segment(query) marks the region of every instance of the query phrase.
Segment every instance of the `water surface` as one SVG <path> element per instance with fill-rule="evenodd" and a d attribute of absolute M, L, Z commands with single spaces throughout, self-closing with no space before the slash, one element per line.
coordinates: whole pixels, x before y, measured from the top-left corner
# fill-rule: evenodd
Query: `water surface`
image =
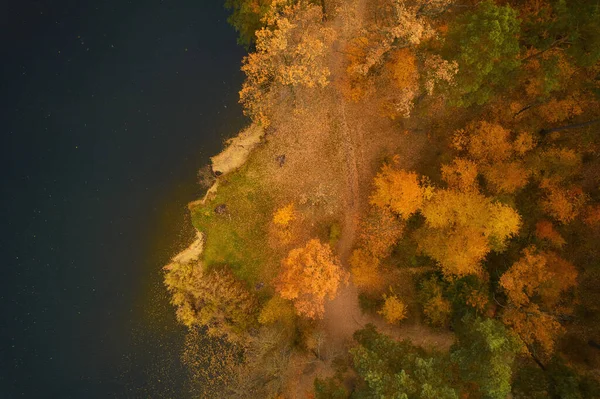
<path fill-rule="evenodd" d="M 195 171 L 221 148 L 223 139 L 235 133 L 244 123 L 236 97 L 243 78 L 238 68 L 244 51 L 235 44 L 235 33 L 225 22 L 227 14 L 220 1 L 159 0 L 49 1 L 17 1 L 0 6 L 0 23 L 3 45 L 0 111 L 2 179 L 0 252 L 3 262 L 0 274 L 0 398 L 185 398 L 185 372 L 178 360 L 184 331 L 176 324 L 160 282 L 160 268 L 176 250 L 185 246 L 192 235 L 184 205 L 201 194 L 195 182 Z"/>

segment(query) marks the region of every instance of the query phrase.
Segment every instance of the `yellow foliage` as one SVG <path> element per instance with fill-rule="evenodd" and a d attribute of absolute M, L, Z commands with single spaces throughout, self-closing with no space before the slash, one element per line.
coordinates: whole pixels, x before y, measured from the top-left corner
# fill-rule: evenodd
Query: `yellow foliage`
<path fill-rule="evenodd" d="M 521 223 L 520 217 L 516 211 L 509 206 L 498 203 L 493 203 L 490 199 L 475 191 L 465 192 L 454 190 L 437 190 L 433 198 L 423 206 L 422 213 L 426 220 L 428 226 L 435 228 L 443 228 L 455 226 L 462 226 L 477 230 L 483 235 L 501 241 L 517 234 Z"/>
<path fill-rule="evenodd" d="M 316 239 L 311 239 L 304 247 L 291 250 L 288 255 L 282 262 L 280 273 L 273 283 L 280 296 L 293 302 L 298 314 L 314 319 L 321 318 L 324 312 L 324 303 L 327 296 L 330 300 L 334 298 L 340 285 L 347 281 L 347 275 L 341 267 L 339 261 L 333 254 L 329 244 L 324 244 Z"/>
<path fill-rule="evenodd" d="M 487 228 L 484 229 L 484 234 L 492 239 L 497 249 L 502 248 L 506 239 L 517 235 L 521 226 L 521 217 L 514 209 L 507 205 L 495 201 L 489 208 L 490 214 L 490 219 L 487 224 Z"/>
<path fill-rule="evenodd" d="M 480 263 L 485 257 L 490 250 L 487 238 L 475 229 L 462 226 L 451 229 L 434 229 L 428 228 L 418 231 L 416 237 L 419 245 L 419 249 L 438 262 L 444 274 L 448 277 L 456 276 L 460 277 L 471 274 L 479 274 L 481 271 Z"/>
<path fill-rule="evenodd" d="M 386 66 L 391 69 L 395 86 L 399 89 L 416 86 L 418 78 L 418 72 L 416 62 L 416 58 L 413 52 L 408 48 L 404 48 L 396 50 L 392 53 L 391 60 Z"/>
<path fill-rule="evenodd" d="M 379 273 L 379 259 L 378 259 L 368 252 L 362 249 L 357 249 L 353 251 L 350 261 L 352 278 L 355 285 L 359 288 L 369 290 L 380 287 L 383 281 L 381 276 Z"/>
<path fill-rule="evenodd" d="M 295 219 L 295 208 L 293 203 L 291 203 L 286 206 L 277 210 L 274 214 L 273 219 L 273 223 L 282 227 L 286 227 L 289 223 Z"/>
<path fill-rule="evenodd" d="M 295 314 L 293 306 L 290 302 L 276 295 L 267 302 L 261 310 L 258 319 L 259 323 L 264 324 L 272 324 L 278 322 L 282 322 L 286 324 L 292 324 Z"/>
<path fill-rule="evenodd" d="M 370 203 L 382 208 L 387 208 L 407 219 L 421 208 L 427 194 L 427 188 L 420 184 L 417 173 L 400 170 L 395 170 L 391 166 L 386 164 L 374 179 L 374 184 L 376 189 L 370 199 Z"/>
<path fill-rule="evenodd" d="M 333 39 L 333 30 L 321 25 L 322 15 L 321 7 L 303 2 L 299 2 L 293 5 L 286 5 L 279 1 L 273 1 L 263 21 L 266 26 L 256 32 L 256 50 L 244 58 L 242 68 L 247 77 L 240 91 L 240 101 L 244 106 L 244 112 L 256 122 L 264 127 L 268 126 L 272 103 L 271 91 L 284 86 L 313 88 L 326 86 L 329 82 L 330 71 L 326 65 L 326 49 Z"/>
<path fill-rule="evenodd" d="M 450 302 L 446 299 L 442 297 L 440 292 L 440 294 L 433 297 L 425 303 L 424 308 L 424 313 L 431 325 L 436 326 L 444 326 L 447 324 L 452 310 Z"/>
<path fill-rule="evenodd" d="M 382 315 L 389 324 L 395 324 L 407 317 L 407 309 L 405 304 L 399 299 L 394 295 L 389 295 L 391 296 L 384 295 L 385 302 L 382 308 L 378 313 Z"/>
<path fill-rule="evenodd" d="M 417 232 L 416 237 L 420 250 L 437 261 L 446 275 L 464 276 L 468 274 L 479 273 L 480 269 L 479 264 L 491 249 L 500 250 L 507 239 L 517 234 L 521 224 L 521 218 L 515 210 L 508 206 L 498 203 L 493 203 L 490 199 L 475 191 L 463 192 L 455 190 L 437 190 L 432 199 L 425 203 L 421 211 L 426 220 L 426 226 Z"/>

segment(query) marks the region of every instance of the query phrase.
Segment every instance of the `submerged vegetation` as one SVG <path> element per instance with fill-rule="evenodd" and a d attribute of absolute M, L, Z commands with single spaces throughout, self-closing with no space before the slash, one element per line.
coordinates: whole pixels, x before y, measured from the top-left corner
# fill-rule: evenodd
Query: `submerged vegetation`
<path fill-rule="evenodd" d="M 250 52 L 241 65 L 246 77 L 239 96 L 252 125 L 198 176 L 203 185 L 213 184 L 204 198 L 189 205 L 198 240 L 165 268 L 165 281 L 180 321 L 191 329 L 183 358 L 189 364 L 195 395 L 210 398 L 529 398 L 600 398 L 600 250 L 597 244 L 600 227 L 600 8 L 596 0 L 457 1 L 449 0 L 228 0 L 232 23 Z M 206 335 L 216 338 L 216 352 L 206 349 Z"/>

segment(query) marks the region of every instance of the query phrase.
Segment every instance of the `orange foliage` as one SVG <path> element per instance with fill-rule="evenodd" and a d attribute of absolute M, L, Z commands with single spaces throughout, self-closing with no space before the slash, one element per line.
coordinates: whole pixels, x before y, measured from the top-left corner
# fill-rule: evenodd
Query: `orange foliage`
<path fill-rule="evenodd" d="M 557 220 L 562 223 L 568 223 L 574 220 L 580 213 L 587 200 L 586 194 L 578 187 L 565 188 L 554 184 L 542 184 L 546 192 L 546 195 L 541 204 L 544 211 Z"/>
<path fill-rule="evenodd" d="M 370 199 L 370 203 L 382 208 L 387 208 L 407 219 L 420 209 L 428 193 L 428 188 L 421 184 L 416 173 L 402 170 L 395 170 L 391 166 L 386 164 L 374 179 L 374 184 L 376 188 L 375 192 Z"/>
<path fill-rule="evenodd" d="M 476 180 L 478 172 L 476 164 L 468 159 L 460 158 L 455 158 L 451 164 L 442 165 L 441 169 L 443 181 L 444 179 L 450 188 L 454 188 L 463 191 L 467 191 L 476 187 L 477 183 Z"/>
<path fill-rule="evenodd" d="M 416 58 L 413 52 L 407 48 L 402 48 L 394 51 L 391 55 L 391 62 L 386 63 L 386 67 L 391 71 L 393 78 L 393 82 L 396 88 L 400 89 L 413 87 L 417 84 L 418 76 L 418 72 L 416 62 Z"/>
<path fill-rule="evenodd" d="M 524 132 L 519 134 L 516 138 L 513 143 L 513 149 L 517 154 L 521 156 L 534 148 L 537 144 L 535 139 L 532 134 L 527 132 Z"/>
<path fill-rule="evenodd" d="M 587 225 L 592 226 L 600 224 L 600 205 L 593 205 L 595 206 L 590 206 L 586 208 L 584 221 Z"/>
<path fill-rule="evenodd" d="M 530 345 L 537 342 L 548 355 L 552 352 L 557 335 L 562 331 L 562 325 L 545 311 L 565 310 L 565 307 L 559 307 L 563 294 L 576 286 L 577 272 L 573 265 L 552 252 L 539 253 L 533 246 L 523 250 L 523 256 L 500 278 L 500 284 L 507 294 L 509 306 L 503 314 L 503 321 L 514 329 L 524 342 Z"/>
<path fill-rule="evenodd" d="M 562 325 L 553 317 L 545 313 L 540 311 L 538 306 L 534 304 L 530 304 L 524 308 L 507 308 L 502 315 L 502 321 L 511 328 L 520 337 L 523 342 L 529 346 L 535 343 L 539 344 L 544 353 L 548 355 L 553 352 L 558 336 L 564 332 Z"/>
<path fill-rule="evenodd" d="M 479 163 L 492 163 L 504 161 L 511 155 L 512 150 L 512 146 L 509 140 L 510 132 L 499 125 L 483 121 L 471 123 L 464 129 L 458 130 L 454 135 L 452 145 L 459 151 L 466 151 L 473 159 Z"/>
<path fill-rule="evenodd" d="M 418 72 L 416 62 L 416 58 L 411 50 L 404 48 L 392 52 L 390 59 L 385 65 L 385 69 L 383 75 L 385 81 L 392 83 L 383 85 L 390 90 L 381 89 L 379 94 L 382 98 L 382 108 L 384 115 L 392 119 L 399 117 L 409 117 L 413 106 L 413 101 L 418 92 Z"/>
<path fill-rule="evenodd" d="M 579 104 L 580 100 L 578 97 L 572 96 L 562 100 L 551 99 L 548 103 L 544 104 L 537 109 L 539 115 L 545 120 L 551 123 L 561 122 L 572 118 L 583 113 L 583 111 Z"/>
<path fill-rule="evenodd" d="M 347 280 L 347 274 L 342 269 L 338 260 L 333 254 L 329 245 L 321 243 L 318 239 L 311 239 L 304 247 L 291 250 L 288 255 L 282 262 L 281 270 L 274 282 L 274 286 L 281 297 L 292 301 L 298 313 L 307 317 L 315 319 L 323 317 L 325 298 L 333 299 L 340 284 L 344 284 Z"/>
<path fill-rule="evenodd" d="M 546 267 L 546 259 L 542 254 L 538 254 L 535 247 L 530 247 L 523 250 L 523 255 L 518 261 L 513 264 L 507 272 L 503 274 L 500 280 L 500 284 L 507 294 L 509 301 L 517 307 L 521 307 L 528 304 L 531 298 L 537 291 L 541 284 L 547 280 L 548 276 L 548 271 Z"/>
<path fill-rule="evenodd" d="M 375 257 L 381 259 L 387 257 L 390 253 L 392 248 L 398 241 L 401 237 L 403 232 L 403 226 L 396 216 L 388 209 L 375 207 L 369 214 L 369 216 L 361 222 L 359 239 L 363 248 L 371 253 Z"/>
<path fill-rule="evenodd" d="M 472 290 L 468 295 L 466 303 L 478 311 L 483 313 L 486 309 L 489 302 L 488 295 L 484 292 L 477 290 Z"/>
<path fill-rule="evenodd" d="M 490 185 L 490 189 L 497 193 L 506 193 L 511 194 L 526 185 L 528 181 L 530 173 L 521 162 L 514 161 L 495 164 L 484 168 L 483 173 L 486 179 Z"/>
<path fill-rule="evenodd" d="M 545 220 L 540 220 L 536 225 L 536 229 L 535 234 L 539 239 L 543 240 L 547 240 L 554 246 L 559 248 L 563 246 L 566 242 L 562 236 L 554 228 L 552 222 Z"/>
<path fill-rule="evenodd" d="M 578 273 L 574 265 L 562 258 L 557 254 L 553 252 L 544 253 L 547 264 L 548 276 L 547 280 L 543 283 L 538 291 L 544 306 L 549 309 L 556 309 L 561 299 L 561 295 L 576 286 Z"/>
<path fill-rule="evenodd" d="M 577 271 L 573 265 L 552 252 L 545 252 L 539 253 L 533 245 L 523 251 L 523 256 L 509 268 L 500 279 L 500 284 L 507 294 L 510 303 L 518 307 L 529 304 L 533 297 L 538 297 L 543 305 L 547 308 L 554 308 L 560 300 L 560 295 L 576 285 Z"/>

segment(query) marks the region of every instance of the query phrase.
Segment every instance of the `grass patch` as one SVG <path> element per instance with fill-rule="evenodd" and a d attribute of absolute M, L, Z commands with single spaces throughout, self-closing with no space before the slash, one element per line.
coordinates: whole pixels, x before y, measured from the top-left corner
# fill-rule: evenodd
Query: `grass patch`
<path fill-rule="evenodd" d="M 227 265 L 238 278 L 245 281 L 251 286 L 270 280 L 275 272 L 273 262 L 274 257 L 266 241 L 268 233 L 268 224 L 271 218 L 273 207 L 272 197 L 267 189 L 261 185 L 260 178 L 256 177 L 251 168 L 258 166 L 249 162 L 246 166 L 222 179 L 215 197 L 202 206 L 192 209 L 192 222 L 197 229 L 205 233 L 206 237 L 203 259 L 205 265 L 208 269 L 219 266 Z M 225 204 L 225 210 L 220 214 L 215 211 L 216 208 Z"/>

